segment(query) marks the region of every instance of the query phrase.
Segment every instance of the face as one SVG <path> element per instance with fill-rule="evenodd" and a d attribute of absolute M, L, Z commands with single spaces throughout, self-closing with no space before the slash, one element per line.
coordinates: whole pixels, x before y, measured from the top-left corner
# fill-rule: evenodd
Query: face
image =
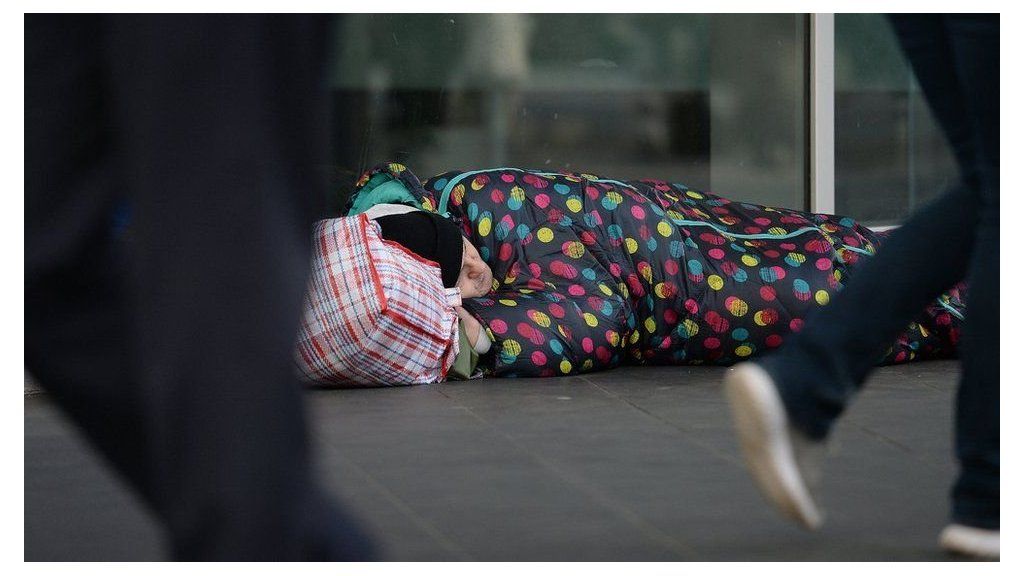
<path fill-rule="evenodd" d="M 460 289 L 463 297 L 476 297 L 483 296 L 491 290 L 493 276 L 491 270 L 481 258 L 477 249 L 467 239 L 463 238 L 464 249 L 462 267 L 456 284 Z"/>

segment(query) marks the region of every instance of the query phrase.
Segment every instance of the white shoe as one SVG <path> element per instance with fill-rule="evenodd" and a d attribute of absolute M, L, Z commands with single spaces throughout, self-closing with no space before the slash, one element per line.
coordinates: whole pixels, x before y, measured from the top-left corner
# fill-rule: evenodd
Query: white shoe
<path fill-rule="evenodd" d="M 999 560 L 1000 554 L 1000 534 L 999 530 L 982 529 L 958 524 L 950 524 L 939 535 L 939 545 L 948 552 L 985 560 Z"/>
<path fill-rule="evenodd" d="M 812 440 L 791 426 L 776 385 L 766 371 L 755 363 L 743 363 L 730 370 L 725 379 L 725 392 L 732 408 L 734 423 L 748 467 L 762 492 L 781 512 L 811 530 L 817 529 L 823 521 L 823 513 L 813 499 L 809 488 L 817 483 L 824 454 L 824 443 Z"/>

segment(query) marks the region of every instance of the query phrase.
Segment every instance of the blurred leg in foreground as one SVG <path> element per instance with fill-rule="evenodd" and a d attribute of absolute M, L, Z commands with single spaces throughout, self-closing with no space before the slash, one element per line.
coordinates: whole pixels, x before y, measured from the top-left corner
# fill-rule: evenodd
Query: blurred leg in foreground
<path fill-rule="evenodd" d="M 887 346 L 925 304 L 966 276 L 968 283 L 968 304 L 960 345 L 963 370 L 957 396 L 956 421 L 956 453 L 961 470 L 952 494 L 952 524 L 942 535 L 942 545 L 953 551 L 998 558 L 999 502 L 999 262 L 999 15 L 900 15 L 891 20 L 933 112 L 950 141 L 960 167 L 961 181 L 949 192 L 914 214 L 892 237 L 831 304 L 809 319 L 803 331 L 791 336 L 776 355 L 735 368 L 725 380 L 747 462 L 763 491 L 782 511 L 812 529 L 822 522 L 822 513 L 811 494 L 818 475 L 823 443 L 833 424 L 862 385 Z M 925 253 L 936 253 L 936 259 L 919 258 Z"/>
<path fill-rule="evenodd" d="M 313 480 L 301 387 L 293 376 L 291 356 L 308 266 L 309 227 L 324 196 L 320 176 L 328 148 L 325 72 L 328 22 L 321 17 L 228 15 L 182 16 L 26 15 L 26 367 L 125 479 L 138 490 L 168 530 L 172 557 L 179 559 L 369 560 L 372 551 L 368 540 Z M 125 239 L 116 219 L 118 206 L 130 206 L 131 222 Z"/>

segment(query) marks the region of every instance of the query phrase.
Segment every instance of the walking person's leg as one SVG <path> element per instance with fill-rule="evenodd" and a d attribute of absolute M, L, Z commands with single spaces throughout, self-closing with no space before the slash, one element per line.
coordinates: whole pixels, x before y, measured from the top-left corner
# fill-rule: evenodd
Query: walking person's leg
<path fill-rule="evenodd" d="M 134 191 L 136 328 L 157 511 L 170 527 L 174 556 L 185 559 L 368 559 L 371 549 L 362 533 L 331 505 L 313 475 L 302 395 L 291 361 L 309 264 L 310 227 L 324 198 L 322 177 L 328 148 L 326 70 L 328 21 L 326 16 L 262 15 L 146 16 L 111 16 L 107 31 L 117 125 L 122 135 L 127 187 Z"/>
<path fill-rule="evenodd" d="M 129 349 L 128 331 L 131 324 L 123 268 L 119 263 L 111 213 L 123 188 L 117 176 L 114 147 L 104 85 L 103 53 L 99 40 L 102 19 L 97 15 L 25 15 L 25 367 L 124 478 L 148 500 L 152 497 L 145 450 L 145 423 Z"/>
<path fill-rule="evenodd" d="M 978 149 L 976 168 L 981 198 L 976 236 L 968 277 L 968 306 L 961 340 L 962 374 L 957 395 L 955 444 L 961 471 L 952 491 L 952 524 L 943 534 L 943 546 L 956 551 L 979 555 L 998 555 L 999 505 L 999 124 L 999 15 L 944 16 L 962 88 L 973 123 Z"/>
<path fill-rule="evenodd" d="M 324 75 L 325 22 L 301 17 L 60 17 L 28 15 L 26 29 L 26 365 L 154 510 L 169 530 L 173 555 L 179 559 L 367 559 L 372 552 L 366 538 L 333 504 L 313 479 L 299 382 L 293 378 L 291 355 L 308 261 L 307 247 L 313 204 L 324 199 L 314 176 L 326 151 Z M 115 199 L 112 190 L 132 200 L 131 249 L 134 274 L 126 296 L 107 233 Z"/>
<path fill-rule="evenodd" d="M 976 131 L 968 104 L 968 97 L 955 62 L 954 49 L 942 18 L 929 16 L 913 20 L 917 50 L 909 52 L 923 88 L 953 146 L 965 174 L 962 184 L 910 218 L 828 307 L 809 319 L 803 331 L 790 337 L 777 354 L 733 370 L 727 381 L 748 459 L 759 482 L 779 506 L 808 525 L 820 523 L 820 514 L 810 497 L 805 480 L 808 470 L 800 471 L 799 455 L 793 455 L 792 444 L 807 444 L 802 437 L 820 441 L 898 331 L 910 321 L 925 304 L 965 275 L 984 221 L 985 192 L 979 187 Z M 933 251 L 937 243 L 944 248 L 943 266 L 936 266 L 919 256 Z M 766 433 L 773 432 L 775 454 L 766 449 Z M 785 472 L 778 469 L 779 449 L 787 463 Z M 774 423 L 768 431 L 761 429 L 770 421 Z"/>

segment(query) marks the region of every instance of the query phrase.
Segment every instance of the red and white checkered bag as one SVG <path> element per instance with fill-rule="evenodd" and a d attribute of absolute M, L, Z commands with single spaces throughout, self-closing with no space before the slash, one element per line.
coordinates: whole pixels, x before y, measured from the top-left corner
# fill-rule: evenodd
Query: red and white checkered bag
<path fill-rule="evenodd" d="M 445 377 L 458 352 L 458 317 L 452 305 L 459 303 L 457 293 L 444 288 L 439 267 L 395 243 L 381 238 L 379 225 L 363 215 L 319 221 L 314 228 L 313 270 L 310 277 L 295 359 L 302 377 L 314 383 L 333 386 L 362 386 L 403 385 L 439 382 Z"/>

